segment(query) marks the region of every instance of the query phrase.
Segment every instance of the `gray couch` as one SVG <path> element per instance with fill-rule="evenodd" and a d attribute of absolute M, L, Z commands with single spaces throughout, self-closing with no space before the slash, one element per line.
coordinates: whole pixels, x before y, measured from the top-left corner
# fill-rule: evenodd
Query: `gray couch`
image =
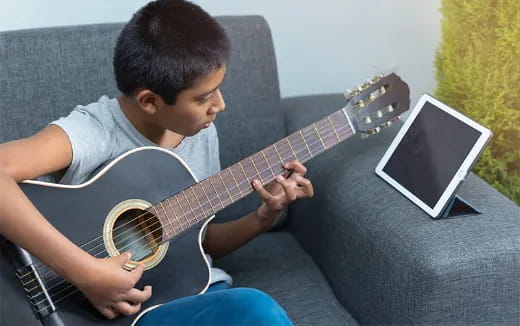
<path fill-rule="evenodd" d="M 307 163 L 309 178 L 313 180 L 316 196 L 311 199 L 302 200 L 290 207 L 286 222 L 276 230 L 263 235 L 215 263 L 233 275 L 236 285 L 258 288 L 270 294 L 285 308 L 296 325 L 419 324 L 520 324 L 520 208 L 473 174 L 469 176 L 460 192 L 464 198 L 482 210 L 483 215 L 433 220 L 376 176 L 373 169 L 397 130 L 396 126 L 366 140 L 352 138 Z M 90 103 L 103 94 L 114 96 L 118 94 L 112 75 L 111 61 L 112 49 L 121 24 L 97 25 L 40 29 L 0 33 L 0 142 L 31 135 L 50 121 L 69 112 L 75 105 Z M 262 17 L 218 17 L 228 32 L 233 44 L 233 53 L 223 88 L 227 109 L 216 122 L 221 141 L 222 166 L 227 166 L 253 153 L 298 129 L 344 106 L 346 101 L 340 94 L 309 96 L 281 99 L 272 40 L 268 26 Z M 259 202 L 255 194 L 217 214 L 220 221 L 239 216 L 255 208 Z"/>

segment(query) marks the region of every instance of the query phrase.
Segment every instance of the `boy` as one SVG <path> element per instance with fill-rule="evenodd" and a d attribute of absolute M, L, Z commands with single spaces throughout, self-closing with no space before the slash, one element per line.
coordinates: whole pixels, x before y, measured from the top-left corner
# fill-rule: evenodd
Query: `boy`
<path fill-rule="evenodd" d="M 217 132 L 212 122 L 225 106 L 219 87 L 224 77 L 229 53 L 229 42 L 222 28 L 201 8 L 183 0 L 160 0 L 150 3 L 137 12 L 121 32 L 114 53 L 114 68 L 117 85 L 123 94 L 116 99 L 102 98 L 86 107 L 79 106 L 66 117 L 53 122 L 34 136 L 0 145 L 0 187 L 3 191 L 0 197 L 0 232 L 9 239 L 26 249 L 77 286 L 100 312 L 108 318 L 136 313 L 153 292 L 149 285 L 142 290 L 134 288 L 143 271 L 142 265 L 128 273 L 122 267 L 130 258 L 128 252 L 112 258 L 100 259 L 90 256 L 53 228 L 28 200 L 16 184 L 22 180 L 45 176 L 61 183 L 76 184 L 84 182 L 99 166 L 131 149 L 142 146 L 158 146 L 172 150 L 187 162 L 199 180 L 220 170 Z M 229 324 L 290 323 L 282 309 L 264 294 L 254 290 L 240 289 L 212 292 L 215 288 L 211 286 L 208 294 L 175 300 L 144 315 L 139 324 L 175 323 L 180 324 L 220 322 Z M 307 169 L 297 162 L 291 162 L 285 168 L 294 171 L 289 179 L 280 176 L 266 190 L 258 181 L 252 184 L 264 201 L 257 210 L 237 220 L 226 223 L 211 223 L 207 228 L 203 245 L 207 253 L 214 257 L 225 255 L 270 228 L 288 204 L 298 198 L 311 197 L 313 193 L 311 182 L 303 177 Z M 225 287 L 231 278 L 222 271 L 212 270 L 212 282 Z M 225 308 L 240 310 L 240 316 L 225 314 Z M 201 305 L 211 308 L 201 313 Z"/>

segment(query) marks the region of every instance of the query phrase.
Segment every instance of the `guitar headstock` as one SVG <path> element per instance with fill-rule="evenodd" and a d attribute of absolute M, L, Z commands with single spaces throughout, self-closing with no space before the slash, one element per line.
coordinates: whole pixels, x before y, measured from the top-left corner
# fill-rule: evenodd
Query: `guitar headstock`
<path fill-rule="evenodd" d="M 381 127 L 386 127 L 390 126 L 392 122 L 399 119 L 401 114 L 408 110 L 410 105 L 409 86 L 394 73 L 384 76 L 377 76 L 345 95 L 349 101 L 347 105 L 343 110 L 348 116 L 356 132 L 367 134 L 379 133 Z"/>

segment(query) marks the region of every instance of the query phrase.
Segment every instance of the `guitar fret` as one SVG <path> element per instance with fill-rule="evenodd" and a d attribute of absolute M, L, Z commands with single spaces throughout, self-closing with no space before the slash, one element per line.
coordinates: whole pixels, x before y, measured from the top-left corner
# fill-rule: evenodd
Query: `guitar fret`
<path fill-rule="evenodd" d="M 280 159 L 280 162 L 283 166 L 284 162 L 284 161 L 278 149 L 277 148 L 276 144 L 277 143 L 273 144 L 273 146 L 276 152 Z"/>
<path fill-rule="evenodd" d="M 299 160 L 290 142 L 288 137 L 286 138 L 285 138 L 295 158 L 295 159 L 299 161 Z"/>
<path fill-rule="evenodd" d="M 336 130 L 336 128 L 335 128 L 331 118 L 330 115 L 327 117 L 329 121 L 331 126 L 332 126 L 334 133 L 335 133 L 339 143 L 340 140 L 341 141 L 340 137 Z"/>
<path fill-rule="evenodd" d="M 349 122 L 344 114 L 340 112 L 336 112 L 330 116 L 334 117 L 333 118 L 333 122 L 334 122 L 341 127 L 346 126 L 346 128 L 341 128 L 341 131 L 338 131 L 339 134 L 343 133 L 344 139 L 342 136 L 342 140 L 347 138 L 351 133 L 352 130 Z"/>
<path fill-rule="evenodd" d="M 163 210 L 166 217 L 170 226 L 174 232 L 175 232 L 171 221 L 162 203 L 163 202 L 159 202 L 160 205 L 162 209 Z M 164 229 L 166 233 L 166 235 L 169 239 L 171 237 L 169 236 L 167 231 L 167 227 L 168 226 L 164 225 Z"/>
<path fill-rule="evenodd" d="M 195 191 L 195 185 L 191 187 L 193 194 L 195 198 L 202 213 L 203 218 L 204 217 L 207 217 L 207 214 L 205 210 L 198 197 L 198 195 Z"/>
<path fill-rule="evenodd" d="M 190 221 L 190 219 L 188 219 L 186 210 L 184 208 L 181 204 L 181 203 L 177 195 L 173 198 L 175 198 L 178 204 L 180 209 L 181 209 L 181 213 L 182 213 L 187 222 L 188 226 L 190 226 L 192 225 Z"/>
<path fill-rule="evenodd" d="M 273 178 L 277 177 L 276 176 L 273 170 L 272 169 L 271 165 L 270 165 L 266 155 L 265 154 L 263 149 L 261 152 L 260 150 L 261 155 L 263 155 L 263 157 L 266 162 L 269 169 L 271 173 Z"/>
<path fill-rule="evenodd" d="M 306 140 L 305 139 L 304 135 L 303 134 L 301 129 L 299 132 L 299 133 L 305 145 L 311 156 L 312 159 L 313 155 L 311 150 Z"/>
<path fill-rule="evenodd" d="M 250 160 L 252 164 L 252 165 L 256 171 L 262 184 L 264 184 L 264 182 L 260 172 L 257 167 L 253 160 L 252 156 L 250 156 Z"/>
<path fill-rule="evenodd" d="M 186 201 L 188 204 L 190 210 L 194 218 L 194 223 L 195 225 L 197 221 L 197 217 L 191 205 L 191 203 L 190 203 L 188 198 L 184 191 L 181 191 L 181 193 L 184 197 Z"/>
<path fill-rule="evenodd" d="M 218 174 L 219 177 L 230 199 L 231 203 L 235 202 L 234 201 L 232 196 L 227 186 L 225 181 L 224 180 L 222 174 L 223 174 L 223 170 L 222 172 Z"/>
<path fill-rule="evenodd" d="M 214 213 L 215 213 L 216 210 L 213 207 L 211 203 L 211 201 L 204 188 L 202 184 L 202 182 L 199 184 L 207 200 L 207 202 L 209 205 L 211 209 L 211 212 Z"/>
<path fill-rule="evenodd" d="M 241 165 L 239 161 L 238 163 L 232 166 L 231 167 L 232 170 L 235 169 L 234 174 L 236 176 L 240 174 L 244 176 L 242 179 L 238 179 L 238 186 L 240 190 L 242 195 L 246 194 L 247 195 L 250 191 L 251 189 L 247 174 Z M 245 182 L 241 181 L 245 179 Z"/>
<path fill-rule="evenodd" d="M 305 140 L 313 156 L 314 157 L 318 155 L 323 152 L 324 152 L 323 144 L 321 143 L 321 139 L 320 137 L 313 125 L 310 125 L 303 129 L 303 131 L 305 136 Z"/>
<path fill-rule="evenodd" d="M 312 158 L 312 154 L 305 151 L 306 150 L 306 146 L 305 145 L 302 141 L 300 136 L 298 132 L 295 132 L 287 137 L 287 138 L 290 143 L 290 144 L 294 144 L 294 148 L 296 148 L 298 153 L 300 156 L 297 160 L 302 163 L 307 161 L 308 159 Z M 301 144 L 301 151 L 299 148 Z"/>
<path fill-rule="evenodd" d="M 259 173 L 261 177 L 261 179 L 263 183 L 264 184 L 268 183 L 273 177 L 273 176 L 270 170 L 270 167 L 262 151 L 252 154 L 251 158 Z"/>
<path fill-rule="evenodd" d="M 236 184 L 238 190 L 239 190 L 241 197 L 243 197 L 244 196 L 242 190 L 241 190 L 239 185 L 232 171 L 231 166 L 229 169 L 230 175 L 231 175 L 233 179 L 235 184 Z"/>
<path fill-rule="evenodd" d="M 193 190 L 193 186 L 188 187 L 185 192 L 189 203 L 194 213 L 195 217 L 195 223 L 196 223 L 201 220 L 201 218 L 205 216 L 205 213 L 202 208 L 198 204 L 195 192 Z M 191 188 L 193 195 L 188 196 L 188 192 Z"/>
<path fill-rule="evenodd" d="M 276 147 L 274 145 L 267 147 L 265 150 L 265 155 L 267 159 L 268 164 L 273 174 L 273 177 L 277 177 L 275 176 L 283 172 L 283 168 L 282 166 L 283 162 L 276 159 L 277 156 L 281 158 L 279 154 L 277 152 Z"/>
<path fill-rule="evenodd" d="M 223 181 L 224 179 L 224 183 L 226 186 L 226 188 L 229 192 L 233 201 L 235 201 L 241 198 L 242 198 L 242 194 L 240 190 L 235 186 L 236 184 L 230 168 L 226 168 L 221 174 Z"/>
<path fill-rule="evenodd" d="M 241 161 L 239 161 L 238 164 L 242 171 L 245 177 L 245 178 L 248 182 L 249 184 L 249 178 L 245 170 L 242 165 Z"/>
<path fill-rule="evenodd" d="M 177 221 L 178 224 L 181 229 L 181 231 L 184 231 L 184 229 L 178 217 L 172 204 L 171 203 L 170 199 L 168 197 L 167 201 L 168 205 L 169 205 L 174 216 L 176 221 Z"/>
<path fill-rule="evenodd" d="M 211 179 L 212 178 L 208 178 L 208 180 L 213 188 L 215 192 L 216 196 L 218 199 L 223 209 L 225 206 L 222 201 L 219 195 L 218 194 L 217 190 Z"/>
<path fill-rule="evenodd" d="M 215 187 L 217 191 L 217 195 L 219 199 L 219 200 L 223 205 L 225 207 L 233 202 L 229 197 L 224 195 L 227 189 L 225 184 L 222 180 L 221 178 L 214 178 L 213 180 Z"/>
<path fill-rule="evenodd" d="M 316 123 L 314 123 L 312 124 L 323 146 L 323 149 L 326 150 L 327 148 L 324 141 L 323 140 L 316 126 Z"/>

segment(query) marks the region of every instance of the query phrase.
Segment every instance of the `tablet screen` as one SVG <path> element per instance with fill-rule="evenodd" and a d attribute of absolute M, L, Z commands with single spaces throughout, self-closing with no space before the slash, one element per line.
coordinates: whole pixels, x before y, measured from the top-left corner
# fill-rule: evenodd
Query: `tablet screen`
<path fill-rule="evenodd" d="M 479 131 L 426 101 L 423 107 L 394 151 L 383 168 L 384 172 L 431 208 L 435 206 L 451 181 L 474 146 L 481 135 Z"/>

